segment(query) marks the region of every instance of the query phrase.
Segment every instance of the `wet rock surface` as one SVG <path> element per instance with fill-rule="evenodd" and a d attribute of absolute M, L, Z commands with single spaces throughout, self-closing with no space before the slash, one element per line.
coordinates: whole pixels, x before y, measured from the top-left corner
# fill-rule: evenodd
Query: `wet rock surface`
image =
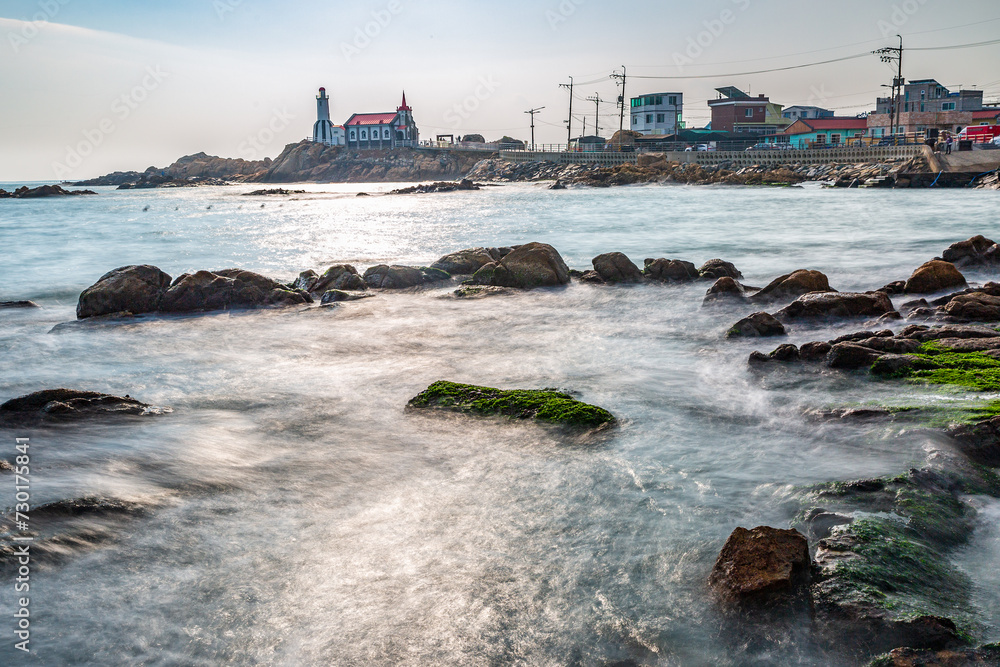
<path fill-rule="evenodd" d="M 827 277 L 819 271 L 807 270 L 798 270 L 791 273 L 778 277 L 755 294 L 751 296 L 750 300 L 756 303 L 771 303 L 777 301 L 794 299 L 812 292 L 827 292 L 834 291 L 830 287 Z"/>
<path fill-rule="evenodd" d="M 604 253 L 592 259 L 594 269 L 606 283 L 633 283 L 642 282 L 645 278 L 642 272 L 625 254 L 618 252 Z"/>
<path fill-rule="evenodd" d="M 644 275 L 650 279 L 666 282 L 690 282 L 699 278 L 698 270 L 693 263 L 684 260 L 661 258 L 649 258 L 644 260 Z"/>
<path fill-rule="evenodd" d="M 718 557 L 709 578 L 709 584 L 725 598 L 731 600 L 747 600 L 787 590 L 807 580 L 810 561 L 807 539 L 796 530 L 760 526 L 752 529 L 738 528 L 729 536 Z"/>
<path fill-rule="evenodd" d="M 69 191 L 64 189 L 58 185 L 45 185 L 32 188 L 25 186 L 18 188 L 11 192 L 0 189 L 0 199 L 7 198 L 36 198 L 58 196 L 87 195 L 96 195 L 96 192 L 89 190 L 81 190 Z"/>
<path fill-rule="evenodd" d="M 418 267 L 394 265 L 377 265 L 366 270 L 363 276 L 364 281 L 368 287 L 379 289 L 401 289 L 420 286 L 432 282 L 450 279 L 450 275 L 446 272 L 428 267 Z"/>
<path fill-rule="evenodd" d="M 497 262 L 485 265 L 474 274 L 472 280 L 476 284 L 525 289 L 566 285 L 570 281 L 569 270 L 559 253 L 551 245 L 535 242 L 519 246 Z"/>
<path fill-rule="evenodd" d="M 781 322 L 771 315 L 765 312 L 758 312 L 740 320 L 725 333 L 728 338 L 743 337 L 769 337 L 786 335 L 785 329 Z"/>
<path fill-rule="evenodd" d="M 934 293 L 957 287 L 962 287 L 967 284 L 964 277 L 952 263 L 938 260 L 931 260 L 915 270 L 904 286 L 904 292 L 908 294 L 927 294 Z"/>
<path fill-rule="evenodd" d="M 155 407 L 127 396 L 122 397 L 96 392 L 60 388 L 39 391 L 17 398 L 11 399 L 0 405 L 0 426 L 20 426 L 33 425 L 42 422 L 59 422 L 130 415 L 149 415 L 170 412 L 169 408 Z"/>

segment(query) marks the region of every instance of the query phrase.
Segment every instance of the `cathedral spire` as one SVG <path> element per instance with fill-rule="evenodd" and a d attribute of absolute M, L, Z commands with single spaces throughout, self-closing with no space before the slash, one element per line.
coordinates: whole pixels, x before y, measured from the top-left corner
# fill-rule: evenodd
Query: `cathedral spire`
<path fill-rule="evenodd" d="M 407 104 L 405 94 L 405 89 L 402 94 L 402 99 L 401 106 L 396 111 L 413 111 Z"/>

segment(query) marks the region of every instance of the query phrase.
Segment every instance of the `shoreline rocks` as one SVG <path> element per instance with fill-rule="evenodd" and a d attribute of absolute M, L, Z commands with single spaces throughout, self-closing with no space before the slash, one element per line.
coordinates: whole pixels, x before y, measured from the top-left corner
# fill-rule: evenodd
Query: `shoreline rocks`
<path fill-rule="evenodd" d="M 578 428 L 598 428 L 612 425 L 616 420 L 611 413 L 601 408 L 581 402 L 564 393 L 551 390 L 507 390 L 442 381 L 437 381 L 408 402 L 407 407 L 413 409 L 429 408 L 484 416 L 493 415 L 521 419 L 530 419 Z"/>
<path fill-rule="evenodd" d="M 156 407 L 142 402 L 128 396 L 122 397 L 96 392 L 60 388 L 39 391 L 7 401 L 0 405 L 0 426 L 30 426 L 44 421 L 53 422 L 128 415 L 139 416 L 158 414 L 170 412 L 170 408 Z"/>
<path fill-rule="evenodd" d="M 745 601 L 793 589 L 795 585 L 807 583 L 811 561 L 806 538 L 796 530 L 760 526 L 750 530 L 740 527 L 733 531 L 720 552 L 709 578 L 709 584 L 728 601 Z"/>
<path fill-rule="evenodd" d="M 60 185 L 44 185 L 39 187 L 31 188 L 25 186 L 15 189 L 12 193 L 0 188 L 0 199 L 9 198 L 37 198 L 57 196 L 96 195 L 96 192 L 89 190 L 79 190 L 71 191 L 63 189 Z"/>
<path fill-rule="evenodd" d="M 569 270 L 559 253 L 550 245 L 544 243 L 532 242 L 517 247 L 499 261 L 482 266 L 472 277 L 473 284 L 526 289 L 537 287 L 561 286 L 570 282 Z"/>

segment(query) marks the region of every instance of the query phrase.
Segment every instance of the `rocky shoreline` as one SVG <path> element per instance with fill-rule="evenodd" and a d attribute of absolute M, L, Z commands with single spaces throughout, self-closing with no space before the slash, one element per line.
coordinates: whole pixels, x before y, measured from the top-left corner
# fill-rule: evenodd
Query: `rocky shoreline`
<path fill-rule="evenodd" d="M 860 164 L 797 164 L 737 167 L 727 163 L 712 165 L 672 162 L 657 154 L 640 155 L 636 164 L 626 164 L 610 167 L 591 164 L 557 164 L 553 162 L 511 162 L 497 158 L 482 160 L 465 177 L 472 180 L 502 183 L 552 181 L 562 184 L 602 187 L 640 184 L 669 183 L 701 185 L 756 185 L 787 186 L 809 181 L 825 182 L 834 187 L 923 187 L 918 183 L 914 183 L 909 174 L 929 171 L 923 158 Z"/>
<path fill-rule="evenodd" d="M 641 269 L 620 251 L 594 256 L 588 271 L 570 269 L 554 246 L 543 243 L 463 249 L 443 256 L 429 266 L 375 265 L 362 272 L 348 264 L 336 264 L 321 272 L 306 269 L 288 284 L 240 268 L 170 276 L 153 266 L 126 266 L 109 272 L 81 294 L 76 312 L 80 321 L 258 308 L 328 306 L 382 291 L 414 291 L 454 287 L 453 298 L 486 297 L 539 288 L 560 288 L 574 281 L 602 289 L 623 289 L 644 283 L 668 290 L 673 285 L 701 282 L 708 286 L 701 306 L 722 320 L 746 315 L 732 327 L 719 326 L 720 341 L 748 337 L 793 337 L 800 323 L 859 321 L 859 330 L 832 340 L 789 342 L 749 357 L 751 374 L 793 373 L 821 365 L 833 373 L 867 374 L 873 382 L 948 384 L 969 391 L 968 404 L 945 413 L 928 407 L 903 408 L 884 406 L 817 408 L 802 417 L 814 421 L 896 422 L 933 431 L 935 442 L 921 465 L 888 477 L 830 482 L 796 490 L 792 499 L 797 508 L 788 526 L 740 528 L 733 532 L 704 581 L 736 632 L 761 637 L 791 609 L 808 610 L 817 643 L 860 662 L 876 657 L 876 664 L 996 664 L 997 646 L 974 647 L 978 628 L 971 602 L 971 583 L 954 563 L 954 552 L 969 540 L 976 523 L 976 497 L 1000 499 L 1000 400 L 983 407 L 975 392 L 1000 392 L 1000 284 L 970 284 L 961 270 L 996 272 L 1000 267 L 1000 245 L 980 235 L 953 244 L 902 279 L 867 292 L 838 292 L 820 271 L 804 269 L 778 276 L 764 287 L 745 286 L 742 273 L 732 262 L 713 258 L 699 265 L 679 258 L 647 258 Z M 443 410 L 467 415 L 530 419 L 591 430 L 615 424 L 616 416 L 555 390 L 509 390 L 440 381 L 410 400 L 409 409 Z M 166 412 L 127 397 L 52 389 L 0 405 L 0 419 L 17 423 L 146 415 Z"/>

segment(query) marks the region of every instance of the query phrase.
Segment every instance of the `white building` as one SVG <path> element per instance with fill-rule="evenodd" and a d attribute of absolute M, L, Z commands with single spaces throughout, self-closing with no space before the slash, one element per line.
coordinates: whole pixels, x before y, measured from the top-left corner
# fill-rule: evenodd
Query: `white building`
<path fill-rule="evenodd" d="M 668 135 L 675 134 L 682 117 L 683 99 L 683 94 L 678 91 L 668 93 L 656 93 L 644 95 L 640 97 L 631 98 L 631 122 L 630 129 L 645 135 Z"/>
<path fill-rule="evenodd" d="M 414 121 L 412 108 L 407 105 L 404 91 L 402 98 L 402 102 L 395 112 L 354 114 L 344 123 L 347 134 L 347 145 L 352 148 L 375 149 L 382 149 L 417 146 L 419 141 L 419 131 Z"/>
<path fill-rule="evenodd" d="M 321 87 L 317 96 L 317 120 L 313 128 L 312 140 L 318 143 L 322 143 L 328 145 L 340 146 L 345 145 L 345 130 L 343 126 L 335 126 L 330 119 L 329 98 L 326 93 L 325 88 Z"/>

